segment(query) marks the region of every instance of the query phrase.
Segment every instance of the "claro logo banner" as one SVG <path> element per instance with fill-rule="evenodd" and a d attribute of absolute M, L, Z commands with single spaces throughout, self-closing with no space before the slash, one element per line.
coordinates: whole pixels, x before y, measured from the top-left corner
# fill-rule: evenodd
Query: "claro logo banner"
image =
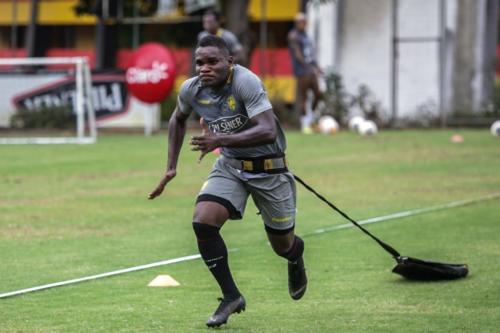
<path fill-rule="evenodd" d="M 130 66 L 126 72 L 126 78 L 127 86 L 131 94 L 144 103 L 160 103 L 169 95 L 173 88 L 175 80 L 176 70 L 175 62 L 172 54 L 169 49 L 158 43 L 148 43 L 143 45 L 134 52 Z"/>

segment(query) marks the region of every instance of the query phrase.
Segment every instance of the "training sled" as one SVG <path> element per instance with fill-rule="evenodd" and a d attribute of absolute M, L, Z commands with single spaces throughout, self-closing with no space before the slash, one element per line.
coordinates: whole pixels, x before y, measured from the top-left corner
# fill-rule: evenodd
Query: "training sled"
<path fill-rule="evenodd" d="M 303 180 L 297 176 L 293 175 L 296 181 L 302 185 L 308 190 L 314 194 L 322 201 L 352 223 L 375 241 L 396 260 L 397 264 L 391 271 L 402 276 L 410 280 L 425 281 L 451 280 L 466 277 L 468 273 L 468 268 L 466 264 L 455 264 L 427 261 L 410 257 L 401 256 L 399 252 L 392 247 L 375 236 L 346 214 L 307 184 Z"/>
<path fill-rule="evenodd" d="M 398 264 L 393 268 L 392 272 L 401 275 L 407 279 L 424 281 L 443 280 L 450 280 L 465 277 L 468 273 L 468 268 L 466 264 L 455 264 L 426 261 L 414 258 L 400 256 L 395 258 Z"/>

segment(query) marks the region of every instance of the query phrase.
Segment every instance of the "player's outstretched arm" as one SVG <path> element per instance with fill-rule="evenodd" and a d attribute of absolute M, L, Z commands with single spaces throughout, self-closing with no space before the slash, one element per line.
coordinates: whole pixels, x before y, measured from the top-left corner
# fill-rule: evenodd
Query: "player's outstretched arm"
<path fill-rule="evenodd" d="M 159 184 L 149 195 L 148 199 L 153 199 L 161 194 L 166 186 L 176 175 L 176 170 L 178 158 L 186 131 L 186 121 L 189 116 L 181 112 L 176 107 L 176 109 L 170 119 L 168 127 L 168 154 L 167 169 Z"/>
<path fill-rule="evenodd" d="M 209 131 L 202 135 L 193 137 L 190 142 L 193 151 L 200 151 L 202 156 L 218 147 L 247 147 L 265 144 L 272 143 L 276 140 L 277 133 L 277 129 L 275 117 L 273 111 L 270 109 L 251 118 L 252 127 L 239 133 L 227 134 L 221 134 L 217 135 Z"/>

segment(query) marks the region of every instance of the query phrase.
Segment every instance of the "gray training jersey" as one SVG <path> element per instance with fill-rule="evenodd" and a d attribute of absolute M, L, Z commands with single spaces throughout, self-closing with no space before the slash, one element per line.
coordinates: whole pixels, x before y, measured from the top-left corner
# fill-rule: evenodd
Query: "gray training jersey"
<path fill-rule="evenodd" d="M 223 87 L 216 89 L 210 87 L 202 86 L 198 76 L 185 80 L 180 89 L 177 102 L 177 106 L 180 112 L 189 114 L 193 111 L 205 120 L 212 132 L 221 135 L 241 132 L 251 127 L 250 119 L 262 112 L 273 109 L 260 79 L 248 69 L 238 65 L 234 65 L 227 81 Z M 273 155 L 284 154 L 286 147 L 285 135 L 275 116 L 277 128 L 277 137 L 275 143 L 243 148 L 225 147 L 221 148 L 223 155 L 234 158 L 252 158 Z"/>

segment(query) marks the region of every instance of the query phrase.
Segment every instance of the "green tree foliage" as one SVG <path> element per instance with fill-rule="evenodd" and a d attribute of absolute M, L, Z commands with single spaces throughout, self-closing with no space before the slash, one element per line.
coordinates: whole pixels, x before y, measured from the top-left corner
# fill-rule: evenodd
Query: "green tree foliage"
<path fill-rule="evenodd" d="M 123 6 L 123 14 L 125 17 L 132 16 L 134 8 L 134 6 L 137 6 L 139 16 L 151 16 L 155 14 L 158 8 L 158 2 L 154 0 L 108 0 L 109 17 L 116 18 L 119 12 L 120 6 Z M 73 8 L 77 15 L 94 15 L 102 18 L 103 13 L 102 9 L 104 0 L 79 0 Z"/>

